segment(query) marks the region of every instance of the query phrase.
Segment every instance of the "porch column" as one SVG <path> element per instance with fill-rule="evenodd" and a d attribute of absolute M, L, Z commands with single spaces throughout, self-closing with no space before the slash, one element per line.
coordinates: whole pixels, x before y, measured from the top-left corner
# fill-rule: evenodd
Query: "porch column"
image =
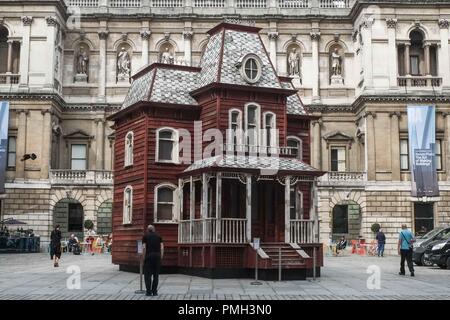
<path fill-rule="evenodd" d="M 216 242 L 220 242 L 221 236 L 221 210 L 222 190 L 222 175 L 221 173 L 217 173 L 216 178 L 216 227 Z"/>
<path fill-rule="evenodd" d="M 291 176 L 286 176 L 285 181 L 285 243 L 290 243 L 290 188 L 291 188 L 290 184 Z"/>
<path fill-rule="evenodd" d="M 180 222 L 183 218 L 183 195 L 184 197 L 183 190 L 183 179 L 179 178 L 181 179 L 178 179 L 178 193 L 177 197 L 178 201 L 178 205 L 177 212 L 178 216 L 177 221 L 179 222 L 178 226 L 178 243 L 184 243 L 185 236 L 183 233 L 183 226 Z"/>
<path fill-rule="evenodd" d="M 194 220 L 195 216 L 195 187 L 192 175 L 190 178 L 190 232 L 189 239 L 190 237 L 190 242 L 192 242 L 192 237 L 193 229 L 192 220 Z"/>
<path fill-rule="evenodd" d="M 208 178 L 206 173 L 202 173 L 202 190 L 201 209 L 202 227 L 202 237 L 204 243 L 206 239 L 206 220 L 204 219 L 208 218 Z"/>
<path fill-rule="evenodd" d="M 247 242 L 251 242 L 251 210 L 252 212 L 251 202 L 252 196 L 251 198 L 252 184 L 252 176 L 247 174 L 246 179 L 246 217 L 247 221 L 246 230 L 246 234 Z"/>

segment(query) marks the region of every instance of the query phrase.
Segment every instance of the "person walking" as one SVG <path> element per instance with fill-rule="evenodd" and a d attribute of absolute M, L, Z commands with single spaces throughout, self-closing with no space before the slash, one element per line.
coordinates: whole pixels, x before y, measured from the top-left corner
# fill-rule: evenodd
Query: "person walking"
<path fill-rule="evenodd" d="M 386 237 L 382 230 L 383 229 L 379 229 L 376 236 L 377 244 L 377 253 L 378 257 L 383 257 L 384 255 L 385 241 L 386 243 Z"/>
<path fill-rule="evenodd" d="M 414 241 L 414 237 L 411 231 L 407 229 L 406 224 L 402 224 L 402 229 L 399 234 L 398 247 L 398 254 L 401 256 L 400 269 L 399 275 L 405 275 L 405 259 L 407 262 L 408 266 L 411 276 L 414 277 L 414 271 L 412 257 L 412 251 L 413 253 L 412 244 Z"/>
<path fill-rule="evenodd" d="M 62 237 L 60 229 L 60 225 L 56 225 L 50 236 L 50 254 L 51 258 L 54 262 L 54 267 L 59 267 L 59 261 L 61 257 L 61 239 Z"/>
<path fill-rule="evenodd" d="M 143 245 L 143 254 L 145 258 L 144 263 L 144 276 L 146 288 L 146 296 L 157 296 L 158 285 L 159 279 L 159 274 L 161 265 L 161 261 L 163 257 L 164 253 L 164 246 L 163 241 L 159 234 L 157 234 L 153 225 L 149 225 L 147 229 L 147 233 L 143 237 L 142 241 Z"/>

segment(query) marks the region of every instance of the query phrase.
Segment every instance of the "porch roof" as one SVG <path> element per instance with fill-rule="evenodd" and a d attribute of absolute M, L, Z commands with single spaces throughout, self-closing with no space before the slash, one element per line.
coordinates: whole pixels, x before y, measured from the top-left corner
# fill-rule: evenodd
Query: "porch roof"
<path fill-rule="evenodd" d="M 272 157 L 264 156 L 247 156 L 226 155 L 222 156 L 216 156 L 196 161 L 185 170 L 182 175 L 202 172 L 207 171 L 232 171 L 257 172 L 266 175 L 288 175 L 290 174 L 319 176 L 323 175 L 323 172 L 297 159 L 291 158 Z"/>

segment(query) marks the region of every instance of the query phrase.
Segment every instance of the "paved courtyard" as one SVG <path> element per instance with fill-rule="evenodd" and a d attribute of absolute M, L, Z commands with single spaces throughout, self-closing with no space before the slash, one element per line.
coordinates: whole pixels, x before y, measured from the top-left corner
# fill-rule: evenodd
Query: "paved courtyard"
<path fill-rule="evenodd" d="M 399 257 L 387 257 L 383 258 L 354 256 L 336 257 L 326 257 L 321 279 L 314 282 L 312 279 L 304 281 L 263 281 L 261 286 L 251 285 L 252 279 L 236 279 L 216 280 L 180 275 L 161 275 L 159 297 L 147 297 L 133 293 L 139 288 L 139 274 L 118 271 L 118 266 L 111 264 L 111 257 L 107 255 L 83 256 L 64 255 L 59 268 L 54 268 L 47 254 L 0 254 L 0 300 L 11 299 L 15 300 L 40 299 L 38 300 L 73 299 L 87 300 L 170 299 L 202 300 L 207 299 L 280 299 L 284 300 L 295 299 L 319 300 L 326 299 L 368 299 L 372 300 L 385 299 L 414 299 L 425 300 L 450 299 L 450 270 L 442 270 L 437 267 L 416 267 L 416 278 L 398 276 Z M 74 273 L 67 273 L 69 266 L 78 266 L 81 271 L 81 289 L 67 289 L 67 280 Z M 380 289 L 369 289 L 366 280 L 372 275 L 366 272 L 368 268 L 381 271 Z M 370 281 L 373 287 L 377 282 Z"/>

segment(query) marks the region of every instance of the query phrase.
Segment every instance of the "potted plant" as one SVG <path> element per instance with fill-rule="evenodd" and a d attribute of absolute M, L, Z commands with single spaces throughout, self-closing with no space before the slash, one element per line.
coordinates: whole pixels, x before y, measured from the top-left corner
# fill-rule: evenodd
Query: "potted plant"
<path fill-rule="evenodd" d="M 373 233 L 377 233 L 380 229 L 381 228 L 380 224 L 376 223 L 374 223 L 373 225 L 372 223 L 371 229 Z"/>
<path fill-rule="evenodd" d="M 86 221 L 85 219 L 84 225 L 85 229 L 90 230 L 92 230 L 94 227 L 94 222 L 93 224 L 92 220 L 87 219 Z"/>

